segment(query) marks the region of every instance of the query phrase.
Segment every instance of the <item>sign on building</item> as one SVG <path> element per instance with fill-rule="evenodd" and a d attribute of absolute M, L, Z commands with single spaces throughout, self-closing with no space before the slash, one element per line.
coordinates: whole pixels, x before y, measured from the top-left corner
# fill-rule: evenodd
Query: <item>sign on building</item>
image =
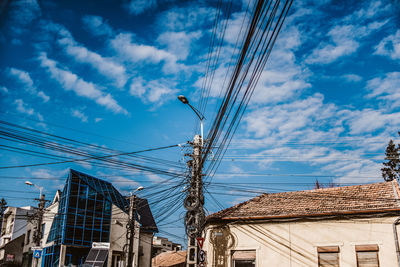
<path fill-rule="evenodd" d="M 33 257 L 39 259 L 41 256 L 42 252 L 41 248 L 40 250 L 34 250 L 33 255 Z"/>

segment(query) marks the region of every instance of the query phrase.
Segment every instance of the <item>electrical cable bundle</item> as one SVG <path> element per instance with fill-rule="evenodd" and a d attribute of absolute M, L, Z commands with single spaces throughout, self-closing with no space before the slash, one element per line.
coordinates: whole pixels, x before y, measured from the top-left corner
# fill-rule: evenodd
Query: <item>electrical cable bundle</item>
<path fill-rule="evenodd" d="M 203 165 L 212 149 L 217 146 L 217 150 L 214 153 L 214 159 L 207 168 L 206 175 L 210 177 L 214 174 L 236 130 L 254 91 L 258 81 L 263 71 L 281 28 L 293 1 L 289 0 L 282 2 L 278 0 L 274 1 L 265 1 L 259 0 L 254 6 L 251 19 L 246 31 L 245 37 L 242 43 L 241 50 L 237 58 L 236 64 L 230 78 L 226 91 L 211 128 L 207 137 L 207 141 L 202 160 Z"/>

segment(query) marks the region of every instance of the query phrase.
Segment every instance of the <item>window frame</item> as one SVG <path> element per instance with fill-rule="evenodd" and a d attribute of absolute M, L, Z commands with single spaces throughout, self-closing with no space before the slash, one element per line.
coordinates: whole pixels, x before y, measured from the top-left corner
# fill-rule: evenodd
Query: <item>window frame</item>
<path fill-rule="evenodd" d="M 376 244 L 369 244 L 367 245 L 355 245 L 356 259 L 357 267 L 359 267 L 359 254 L 357 253 L 368 252 L 375 252 L 376 254 L 377 263 L 378 265 L 376 266 L 380 267 L 379 252 L 379 246 Z"/>
<path fill-rule="evenodd" d="M 257 267 L 257 249 L 253 249 L 249 248 L 250 249 L 244 248 L 243 249 L 239 249 L 231 250 L 230 253 L 230 261 L 231 267 L 235 267 L 235 262 L 234 253 L 237 252 L 248 252 L 253 253 L 255 254 L 254 258 L 240 259 L 236 259 L 239 260 L 249 260 L 247 261 L 253 260 L 254 262 L 254 266 Z"/>
<path fill-rule="evenodd" d="M 337 257 L 338 267 L 340 267 L 340 250 L 339 246 L 321 246 L 317 247 L 318 267 L 322 266 L 321 265 L 321 254 L 328 253 L 336 253 L 337 255 Z"/>

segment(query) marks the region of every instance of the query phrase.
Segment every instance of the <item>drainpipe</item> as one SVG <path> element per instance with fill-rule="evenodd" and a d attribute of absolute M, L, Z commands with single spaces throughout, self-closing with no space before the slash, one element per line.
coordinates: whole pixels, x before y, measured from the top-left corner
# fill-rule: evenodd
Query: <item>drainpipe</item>
<path fill-rule="evenodd" d="M 393 224 L 394 239 L 395 241 L 396 253 L 398 262 L 398 266 L 400 267 L 400 249 L 397 230 L 397 225 L 399 225 L 400 223 L 400 217 L 396 219 Z"/>

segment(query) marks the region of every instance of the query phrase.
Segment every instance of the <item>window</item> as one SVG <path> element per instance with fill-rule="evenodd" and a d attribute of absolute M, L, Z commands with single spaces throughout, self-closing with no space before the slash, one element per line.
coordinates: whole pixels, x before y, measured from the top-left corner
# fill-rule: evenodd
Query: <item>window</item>
<path fill-rule="evenodd" d="M 30 240 L 31 230 L 28 230 L 27 233 L 26 240 L 26 244 L 29 244 L 30 242 Z"/>
<path fill-rule="evenodd" d="M 240 250 L 242 251 L 237 250 L 232 252 L 232 266 L 235 267 L 255 267 L 256 265 L 256 251 L 254 250 Z"/>
<path fill-rule="evenodd" d="M 45 223 L 42 224 L 41 235 L 41 240 L 43 238 L 45 231 Z"/>
<path fill-rule="evenodd" d="M 379 260 L 378 253 L 379 249 L 378 245 L 357 245 L 355 246 L 357 261 L 357 267 L 379 267 Z"/>
<path fill-rule="evenodd" d="M 339 247 L 337 246 L 327 246 L 325 247 L 319 247 L 317 248 L 318 256 L 318 266 L 321 267 L 339 267 Z"/>

